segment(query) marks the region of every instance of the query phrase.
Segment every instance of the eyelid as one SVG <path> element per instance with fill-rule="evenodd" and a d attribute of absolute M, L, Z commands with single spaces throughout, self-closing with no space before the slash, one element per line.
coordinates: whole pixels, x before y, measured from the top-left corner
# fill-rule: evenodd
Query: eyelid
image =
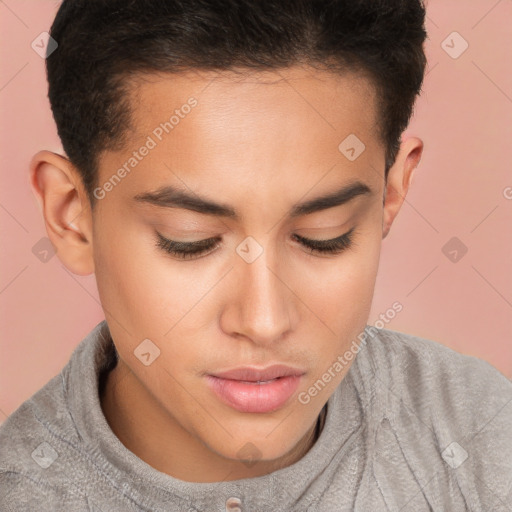
<path fill-rule="evenodd" d="M 220 241 L 221 237 L 214 237 L 186 242 L 184 241 L 178 241 L 167 238 L 162 235 L 157 231 L 156 231 L 159 241 L 166 244 L 171 245 L 175 248 L 182 249 L 186 249 L 188 248 L 193 249 L 196 247 L 202 247 L 211 245 L 215 241 Z"/>
<path fill-rule="evenodd" d="M 299 239 L 312 244 L 318 244 L 320 245 L 330 243 L 335 243 L 339 241 L 343 240 L 352 235 L 355 228 L 351 228 L 348 232 L 343 233 L 343 234 L 333 238 L 329 239 L 320 239 L 322 240 L 315 239 L 311 239 L 297 234 L 293 234 L 293 238 Z"/>

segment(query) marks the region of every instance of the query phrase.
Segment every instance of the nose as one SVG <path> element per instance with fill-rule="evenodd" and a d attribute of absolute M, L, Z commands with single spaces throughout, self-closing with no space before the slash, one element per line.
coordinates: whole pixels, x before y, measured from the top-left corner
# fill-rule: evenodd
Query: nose
<path fill-rule="evenodd" d="M 244 337 L 259 345 L 273 344 L 283 338 L 289 331 L 293 330 L 296 316 L 294 295 L 287 282 L 287 272 L 283 270 L 284 266 L 264 249 L 262 254 L 255 260 L 250 263 L 242 258 L 235 257 L 235 267 L 231 273 L 233 288 L 229 290 L 229 296 L 221 317 L 221 326 L 224 332 L 232 336 Z"/>

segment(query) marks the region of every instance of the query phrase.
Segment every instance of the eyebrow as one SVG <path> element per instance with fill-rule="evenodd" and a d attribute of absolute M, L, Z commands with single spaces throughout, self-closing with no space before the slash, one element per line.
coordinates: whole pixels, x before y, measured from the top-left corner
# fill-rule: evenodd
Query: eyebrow
<path fill-rule="evenodd" d="M 151 192 L 138 193 L 133 199 L 138 203 L 144 203 L 165 208 L 181 208 L 191 210 L 199 213 L 238 220 L 239 218 L 235 210 L 231 207 L 197 195 L 193 195 L 181 189 L 168 185 Z M 359 181 L 356 181 L 332 193 L 293 205 L 289 213 L 290 219 L 342 205 L 359 196 L 372 195 L 373 191 L 369 186 Z"/>

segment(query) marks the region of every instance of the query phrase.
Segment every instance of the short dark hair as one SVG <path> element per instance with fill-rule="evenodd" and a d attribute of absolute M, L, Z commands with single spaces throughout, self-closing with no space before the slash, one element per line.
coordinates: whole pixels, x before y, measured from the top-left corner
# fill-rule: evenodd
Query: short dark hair
<path fill-rule="evenodd" d="M 420 93 L 426 62 L 423 45 L 426 35 L 424 26 L 425 8 L 422 0 L 64 0 L 57 13 L 50 32 L 59 46 L 46 60 L 50 104 L 64 150 L 80 174 L 93 208 L 95 203 L 93 191 L 98 185 L 98 160 L 103 151 L 124 149 L 132 117 L 129 93 L 133 79 L 142 73 L 199 70 L 229 70 L 240 68 L 250 71 L 285 68 L 295 64 L 307 64 L 341 73 L 348 70 L 361 72 L 370 78 L 377 94 L 380 137 L 386 149 L 385 177 L 396 158 L 402 133 L 409 123 L 416 97 Z"/>

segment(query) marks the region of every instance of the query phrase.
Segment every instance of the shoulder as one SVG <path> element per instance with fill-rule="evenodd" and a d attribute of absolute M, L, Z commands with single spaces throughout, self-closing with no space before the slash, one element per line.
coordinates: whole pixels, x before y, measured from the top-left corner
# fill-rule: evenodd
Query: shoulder
<path fill-rule="evenodd" d="M 479 419 L 474 413 L 476 406 L 480 412 L 497 413 L 503 408 L 502 413 L 512 420 L 512 382 L 488 362 L 473 356 L 462 354 L 440 343 L 409 334 L 387 329 L 370 330 L 366 331 L 375 335 L 368 335 L 367 345 L 370 349 L 370 358 L 373 369 L 388 389 L 404 400 L 424 410 L 429 409 L 430 414 L 442 412 L 447 419 L 457 424 L 478 427 Z"/>
<path fill-rule="evenodd" d="M 423 386 L 443 387 L 447 392 L 460 387 L 480 394 L 491 389 L 495 389 L 512 397 L 512 382 L 491 364 L 476 357 L 460 353 L 438 342 L 393 330 L 367 327 L 367 343 L 371 350 L 372 365 L 375 369 L 380 365 L 384 365 L 389 371 L 389 380 L 404 384 L 406 379 L 409 384 L 414 381 L 421 382 Z"/>
<path fill-rule="evenodd" d="M 58 460 L 58 454 L 47 455 L 51 452 L 50 447 L 58 447 L 60 451 L 79 447 L 82 438 L 76 425 L 77 417 L 72 406 L 81 399 L 80 394 L 85 387 L 89 391 L 97 387 L 96 374 L 97 366 L 101 364 L 103 355 L 99 349 L 103 346 L 100 341 L 103 330 L 107 328 L 105 320 L 98 324 L 75 348 L 69 360 L 62 370 L 16 409 L 0 426 L 0 471 L 11 471 L 22 474 L 26 471 L 37 471 L 42 465 L 49 464 L 48 460 L 41 462 L 41 457 L 54 457 Z M 45 448 L 48 444 L 50 448 Z"/>
<path fill-rule="evenodd" d="M 108 362 L 109 333 L 106 322 L 102 321 L 79 343 L 62 371 L 18 407 L 0 426 L 0 511 L 32 512 L 36 510 L 46 510 L 71 512 L 96 509 L 88 503 L 89 497 L 97 494 L 106 503 L 117 499 L 118 495 L 105 477 L 102 465 L 104 459 L 94 435 L 87 437 L 87 428 L 92 420 L 91 410 L 96 404 L 99 381 L 98 377 Z M 122 510 L 132 510 L 128 499 Z"/>
<path fill-rule="evenodd" d="M 43 387 L 18 407 L 0 426 L 0 510 L 12 511 L 41 510 L 41 503 L 62 507 L 54 510 L 75 510 L 74 503 L 83 503 L 83 498 L 79 490 L 65 489 L 59 476 L 60 471 L 54 471 L 62 465 L 62 461 L 68 457 L 68 451 L 73 450 L 69 440 L 77 440 L 77 433 L 73 426 L 73 422 L 65 404 L 63 385 L 64 374 L 62 373 L 53 378 Z"/>
<path fill-rule="evenodd" d="M 392 330 L 371 328 L 374 335 L 367 337 L 368 360 L 384 404 L 385 415 L 394 432 L 404 455 L 416 469 L 415 474 L 424 476 L 425 483 L 435 467 L 439 478 L 444 475 L 446 481 L 451 481 L 466 499 L 488 504 L 508 503 L 512 501 L 512 382 L 488 362 L 472 356 L 462 354 L 434 341 Z"/>
<path fill-rule="evenodd" d="M 22 461 L 28 462 L 25 456 L 28 448 L 50 432 L 63 427 L 66 420 L 67 413 L 62 382 L 62 373 L 54 377 L 15 410 L 0 426 L 0 469 Z"/>

